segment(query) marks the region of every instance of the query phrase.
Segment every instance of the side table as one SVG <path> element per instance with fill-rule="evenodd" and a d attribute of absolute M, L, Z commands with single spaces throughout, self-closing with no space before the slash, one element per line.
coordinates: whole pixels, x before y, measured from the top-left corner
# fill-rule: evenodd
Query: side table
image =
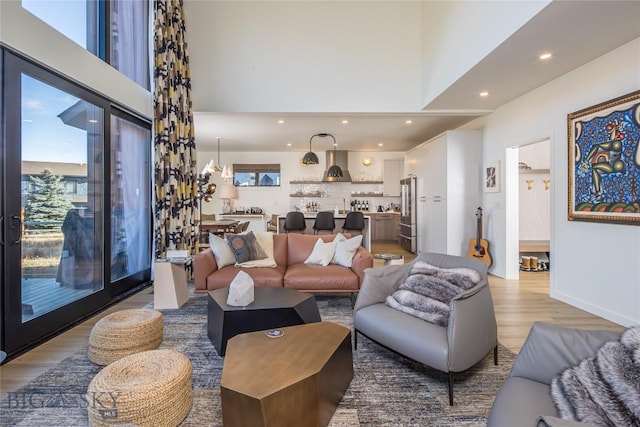
<path fill-rule="evenodd" d="M 381 254 L 374 254 L 373 257 L 377 259 L 381 259 L 384 260 L 384 266 L 391 265 L 400 265 L 404 264 L 404 256 L 395 254 L 383 253 L 379 253 Z"/>
<path fill-rule="evenodd" d="M 189 298 L 187 286 L 186 274 L 184 265 L 186 261 L 172 262 L 165 260 L 156 260 L 154 266 L 155 270 L 154 279 L 154 309 L 176 309 L 181 307 Z"/>

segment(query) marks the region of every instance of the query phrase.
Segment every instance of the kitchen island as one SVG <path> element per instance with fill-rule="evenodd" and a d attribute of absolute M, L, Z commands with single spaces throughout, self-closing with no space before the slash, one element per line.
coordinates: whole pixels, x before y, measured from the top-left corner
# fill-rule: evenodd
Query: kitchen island
<path fill-rule="evenodd" d="M 363 237 L 362 246 L 370 251 L 371 249 L 371 217 L 364 213 L 365 228 L 363 231 Z M 313 226 L 317 212 L 303 212 L 305 217 L 306 227 L 305 234 L 313 234 Z M 342 228 L 347 214 L 338 214 L 334 215 L 335 223 L 335 228 L 334 233 L 342 232 Z M 278 216 L 278 224 L 277 233 L 284 233 L 284 228 L 285 216 Z"/>

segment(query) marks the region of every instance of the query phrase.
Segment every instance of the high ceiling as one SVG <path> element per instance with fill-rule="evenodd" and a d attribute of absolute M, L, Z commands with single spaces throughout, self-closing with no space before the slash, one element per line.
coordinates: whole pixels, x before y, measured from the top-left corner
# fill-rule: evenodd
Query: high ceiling
<path fill-rule="evenodd" d="M 225 152 L 231 145 L 234 151 L 307 151 L 310 135 L 324 132 L 339 135 L 338 142 L 339 149 L 353 151 L 405 151 L 446 130 L 455 128 L 491 112 L 502 105 L 640 36 L 640 1 L 553 1 L 420 111 L 401 113 L 346 113 L 340 112 L 304 113 L 278 112 L 260 113 L 202 111 L 194 104 L 197 145 L 199 150 L 212 151 L 216 149 L 217 136 L 222 138 L 221 150 Z M 540 46 L 546 46 L 554 53 L 550 61 L 539 61 Z M 197 13 L 204 2 L 190 0 L 188 7 L 191 14 Z M 200 52 L 191 50 L 192 67 L 198 67 L 197 56 Z M 208 36 L 199 31 L 187 34 L 190 39 Z M 480 98 L 478 92 L 485 89 L 490 91 L 490 97 Z M 194 79 L 193 86 L 208 84 Z"/>

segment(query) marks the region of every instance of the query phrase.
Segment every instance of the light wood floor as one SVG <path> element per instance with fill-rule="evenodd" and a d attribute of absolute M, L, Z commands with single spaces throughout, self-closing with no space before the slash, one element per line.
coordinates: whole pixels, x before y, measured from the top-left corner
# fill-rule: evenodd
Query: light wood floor
<path fill-rule="evenodd" d="M 498 326 L 499 341 L 516 354 L 520 349 L 533 322 L 539 320 L 572 327 L 623 330 L 621 326 L 608 321 L 553 299 L 549 298 L 549 272 L 521 272 L 520 280 L 506 280 L 493 276 L 489 278 Z M 7 363 L 0 368 L 0 390 L 2 399 L 9 392 L 15 390 L 77 351 L 87 345 L 89 333 L 96 322 L 107 314 L 122 309 L 143 307 L 153 301 L 152 289 L 148 288 L 87 321 Z M 397 244 L 377 243 L 372 245 L 373 253 L 397 253 L 405 256 L 405 262 L 412 260 L 416 256 L 401 249 Z M 374 259 L 374 267 L 381 266 L 383 261 Z"/>

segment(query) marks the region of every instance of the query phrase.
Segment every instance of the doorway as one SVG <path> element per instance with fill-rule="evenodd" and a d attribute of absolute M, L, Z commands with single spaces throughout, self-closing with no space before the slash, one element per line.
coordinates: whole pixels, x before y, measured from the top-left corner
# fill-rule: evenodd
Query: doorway
<path fill-rule="evenodd" d="M 506 276 L 518 278 L 520 271 L 546 271 L 550 268 L 551 212 L 551 141 L 548 137 L 537 141 L 513 147 L 507 149 L 506 158 L 507 179 L 512 179 L 515 185 L 508 186 L 512 194 L 508 194 L 506 199 L 507 207 L 507 247 L 512 248 L 507 253 L 507 271 L 512 273 Z"/>

